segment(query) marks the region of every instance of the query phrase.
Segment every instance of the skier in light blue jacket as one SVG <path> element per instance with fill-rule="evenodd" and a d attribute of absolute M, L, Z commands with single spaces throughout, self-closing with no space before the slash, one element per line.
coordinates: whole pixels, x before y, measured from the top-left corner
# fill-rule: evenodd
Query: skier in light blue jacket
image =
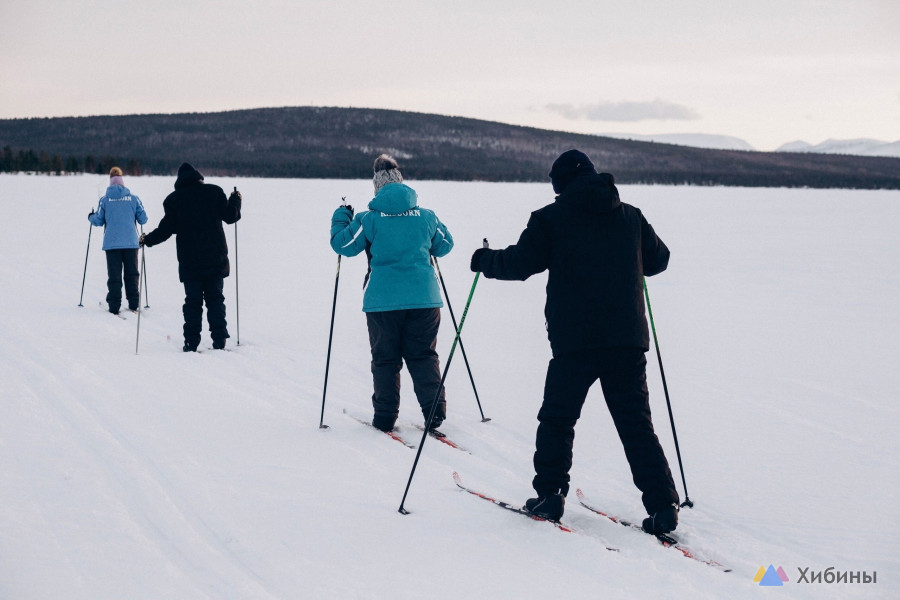
<path fill-rule="evenodd" d="M 94 226 L 105 226 L 103 246 L 106 256 L 108 276 L 107 284 L 108 292 L 106 299 L 110 313 L 118 314 L 121 309 L 123 277 L 129 310 L 137 311 L 139 303 L 138 236 L 135 223 L 145 224 L 148 219 L 139 197 L 132 195 L 129 189 L 124 186 L 123 173 L 119 167 L 113 167 L 110 172 L 110 181 L 105 195 L 100 198 L 97 211 L 91 211 L 88 218 Z"/>
<path fill-rule="evenodd" d="M 392 430 L 399 414 L 400 394 L 400 370 L 405 360 L 423 416 L 428 417 L 437 395 L 438 407 L 429 428 L 437 428 L 447 416 L 444 390 L 440 388 L 441 373 L 436 347 L 436 339 L 440 323 L 440 309 L 443 305 L 431 258 L 445 256 L 453 248 L 453 238 L 433 211 L 419 207 L 416 191 L 404 184 L 396 160 L 384 154 L 375 159 L 373 181 L 376 193 L 367 210 L 354 215 L 352 206 L 340 206 L 333 214 L 331 225 L 331 245 L 335 252 L 350 257 L 365 251 L 369 259 L 369 272 L 362 310 L 366 313 L 372 357 L 374 426 L 384 431 Z"/>

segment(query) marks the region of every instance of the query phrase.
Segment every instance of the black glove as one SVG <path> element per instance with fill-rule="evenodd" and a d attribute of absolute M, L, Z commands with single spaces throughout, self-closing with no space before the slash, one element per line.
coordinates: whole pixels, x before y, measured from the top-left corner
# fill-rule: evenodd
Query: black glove
<path fill-rule="evenodd" d="M 480 262 L 482 255 L 488 251 L 488 248 L 478 248 L 473 254 L 471 258 L 470 267 L 471 271 L 475 272 L 479 272 L 482 270 L 480 266 Z"/>
<path fill-rule="evenodd" d="M 236 201 L 239 202 L 242 200 L 242 196 L 240 192 L 236 189 L 230 194 L 229 199 L 229 201 L 234 202 Z"/>
<path fill-rule="evenodd" d="M 143 247 L 144 245 L 145 247 L 145 234 L 143 233 L 142 232 L 139 236 L 139 246 Z"/>

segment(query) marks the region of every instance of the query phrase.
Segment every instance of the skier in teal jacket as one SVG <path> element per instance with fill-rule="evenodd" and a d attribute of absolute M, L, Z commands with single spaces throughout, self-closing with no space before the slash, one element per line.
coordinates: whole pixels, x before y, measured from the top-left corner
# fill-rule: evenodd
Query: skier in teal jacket
<path fill-rule="evenodd" d="M 370 271 L 363 302 L 363 310 L 366 314 L 372 355 L 374 426 L 384 431 L 392 430 L 399 414 L 400 392 L 400 370 L 405 360 L 423 415 L 427 418 L 440 388 L 440 366 L 435 347 L 440 321 L 440 309 L 443 305 L 431 258 L 445 256 L 453 247 L 453 237 L 433 211 L 419 207 L 416 191 L 404 184 L 396 160 L 383 154 L 375 160 L 373 181 L 376 193 L 367 210 L 355 215 L 351 206 L 341 206 L 333 213 L 331 227 L 331 245 L 335 252 L 350 257 L 366 252 Z M 435 429 L 446 417 L 446 399 L 441 389 L 434 418 L 427 426 Z"/>

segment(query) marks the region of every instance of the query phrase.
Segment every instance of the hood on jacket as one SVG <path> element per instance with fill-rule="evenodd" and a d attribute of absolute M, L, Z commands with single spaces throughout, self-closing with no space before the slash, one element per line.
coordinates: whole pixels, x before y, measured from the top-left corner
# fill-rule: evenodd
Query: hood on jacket
<path fill-rule="evenodd" d="M 111 199 L 118 199 L 131 195 L 130 189 L 126 187 L 121 185 L 111 185 L 107 187 L 106 196 Z"/>
<path fill-rule="evenodd" d="M 409 211 L 417 206 L 417 194 L 413 189 L 402 183 L 389 183 L 381 188 L 370 202 L 368 206 L 370 210 L 377 211 L 385 214 L 396 215 Z"/>
<path fill-rule="evenodd" d="M 179 167 L 176 181 L 174 185 L 176 190 L 204 181 L 203 175 L 190 164 L 186 162 Z"/>
<path fill-rule="evenodd" d="M 576 177 L 557 198 L 557 202 L 576 207 L 589 213 L 602 213 L 609 212 L 615 209 L 621 204 L 617 188 L 614 183 L 614 176 L 609 173 L 597 173 Z"/>

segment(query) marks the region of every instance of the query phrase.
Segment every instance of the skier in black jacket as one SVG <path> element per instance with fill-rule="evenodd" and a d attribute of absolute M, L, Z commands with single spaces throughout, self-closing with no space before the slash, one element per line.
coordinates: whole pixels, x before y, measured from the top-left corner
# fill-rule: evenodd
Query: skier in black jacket
<path fill-rule="evenodd" d="M 164 216 L 155 230 L 141 237 L 141 244 L 150 247 L 163 242 L 175 233 L 180 280 L 185 287 L 184 320 L 184 352 L 196 351 L 201 339 L 203 302 L 206 302 L 207 318 L 214 349 L 224 349 L 228 336 L 223 290 L 224 280 L 230 273 L 227 244 L 222 223 L 233 224 L 239 220 L 242 200 L 240 193 L 235 190 L 228 198 L 219 186 L 204 183 L 203 175 L 186 161 L 179 168 L 174 191 L 163 201 Z"/>
<path fill-rule="evenodd" d="M 517 243 L 503 250 L 477 249 L 471 258 L 471 269 L 493 279 L 522 280 L 549 269 L 545 315 L 553 357 L 549 364 L 536 439 L 534 488 L 539 497 L 527 500 L 525 508 L 537 516 L 557 520 L 562 516 L 569 482 L 575 426 L 590 386 L 599 379 L 612 417 L 649 517 L 644 520 L 644 529 L 655 534 L 673 530 L 677 524 L 678 496 L 668 464 L 652 425 L 646 376 L 645 354 L 649 349 L 649 335 L 643 296 L 643 277 L 655 275 L 666 269 L 670 252 L 638 209 L 620 201 L 612 174 L 596 172 L 589 158 L 577 149 L 564 152 L 554 163 L 549 175 L 557 196 L 554 203 L 533 212 Z"/>

